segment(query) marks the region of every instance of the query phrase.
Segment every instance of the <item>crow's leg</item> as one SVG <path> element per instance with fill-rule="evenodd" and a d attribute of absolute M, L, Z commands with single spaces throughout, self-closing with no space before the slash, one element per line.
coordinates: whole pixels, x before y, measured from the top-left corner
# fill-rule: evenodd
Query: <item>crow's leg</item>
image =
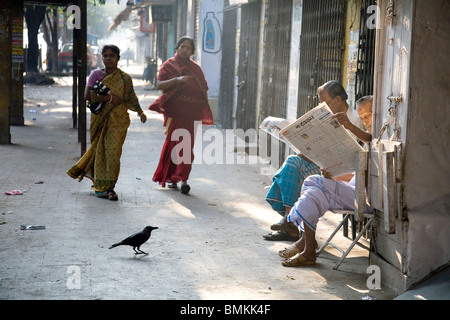
<path fill-rule="evenodd" d="M 136 254 L 144 254 L 148 255 L 149 254 L 145 252 L 140 249 L 140 247 L 139 247 L 136 249 L 140 252 Z"/>

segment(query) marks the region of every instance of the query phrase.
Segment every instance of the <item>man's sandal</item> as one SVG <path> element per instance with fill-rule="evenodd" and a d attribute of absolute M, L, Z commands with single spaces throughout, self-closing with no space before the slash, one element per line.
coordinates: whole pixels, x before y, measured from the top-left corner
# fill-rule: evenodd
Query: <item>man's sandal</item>
<path fill-rule="evenodd" d="M 294 244 L 293 244 L 278 252 L 279 256 L 286 259 L 289 258 L 290 258 L 303 251 L 303 249 L 299 249 L 295 242 Z M 315 247 L 316 251 L 318 248 L 318 244 L 316 240 L 315 242 Z"/>
<path fill-rule="evenodd" d="M 270 228 L 271 230 L 276 231 L 282 230 L 284 222 L 285 224 L 286 222 L 286 217 L 283 217 L 279 222 L 271 225 Z"/>
<path fill-rule="evenodd" d="M 286 232 L 282 231 L 275 231 L 277 232 L 270 233 L 266 235 L 263 236 L 264 239 L 270 241 L 297 241 L 299 238 L 299 236 L 293 236 Z"/>
<path fill-rule="evenodd" d="M 278 231 L 282 229 L 282 224 L 280 223 L 274 223 L 276 224 L 272 224 L 270 227 L 270 229 L 274 231 Z"/>
<path fill-rule="evenodd" d="M 292 258 L 289 258 L 283 261 L 282 264 L 283 266 L 290 267 L 298 267 L 300 266 L 313 265 L 317 263 L 314 261 L 307 260 L 303 255 L 299 254 L 298 254 Z"/>
<path fill-rule="evenodd" d="M 297 246 L 295 243 L 278 252 L 279 256 L 285 259 L 290 258 L 301 252 L 301 251 Z"/>

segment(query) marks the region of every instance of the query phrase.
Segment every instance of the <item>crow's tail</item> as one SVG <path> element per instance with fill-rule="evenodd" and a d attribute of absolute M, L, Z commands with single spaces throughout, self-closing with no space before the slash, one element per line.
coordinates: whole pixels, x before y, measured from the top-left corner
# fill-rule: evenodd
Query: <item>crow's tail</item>
<path fill-rule="evenodd" d="M 108 249 L 111 249 L 118 246 L 123 245 L 123 243 L 121 242 L 114 244 L 109 247 Z"/>

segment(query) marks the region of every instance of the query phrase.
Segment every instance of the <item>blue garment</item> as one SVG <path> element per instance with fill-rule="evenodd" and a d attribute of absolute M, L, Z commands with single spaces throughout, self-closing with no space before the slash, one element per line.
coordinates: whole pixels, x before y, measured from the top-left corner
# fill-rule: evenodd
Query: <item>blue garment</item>
<path fill-rule="evenodd" d="M 284 217 L 285 213 L 286 207 L 293 207 L 295 203 L 298 199 L 302 188 L 303 181 L 310 175 L 316 174 L 320 173 L 320 168 L 313 162 L 308 161 L 297 155 L 290 155 L 272 178 L 273 182 L 266 196 L 266 201 L 271 205 L 273 209 Z"/>

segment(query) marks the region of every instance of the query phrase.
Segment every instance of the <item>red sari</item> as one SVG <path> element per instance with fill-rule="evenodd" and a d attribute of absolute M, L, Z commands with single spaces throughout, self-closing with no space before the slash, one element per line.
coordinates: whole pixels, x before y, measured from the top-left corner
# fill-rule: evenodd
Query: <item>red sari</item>
<path fill-rule="evenodd" d="M 150 105 L 149 109 L 160 113 L 164 115 L 164 126 L 169 125 L 166 139 L 162 149 L 159 163 L 153 177 L 153 181 L 158 182 L 164 187 L 167 181 L 175 183 L 188 180 L 191 170 L 194 157 L 193 151 L 195 136 L 195 131 L 194 122 L 198 121 L 206 125 L 212 125 L 213 121 L 212 114 L 208 103 L 207 94 L 208 86 L 201 67 L 191 59 L 185 60 L 179 57 L 177 52 L 174 57 L 167 60 L 162 66 L 158 75 L 158 81 L 162 81 L 171 79 L 180 76 L 189 75 L 193 77 L 186 83 L 178 83 L 163 91 L 163 93 L 155 102 Z M 178 146 L 187 146 L 183 142 L 183 138 L 179 138 L 176 134 L 172 142 L 172 138 L 175 130 L 182 129 L 189 131 L 190 139 L 190 151 L 182 148 L 172 150 Z M 187 162 L 183 154 L 186 150 L 190 152 L 190 156 Z M 176 133 L 180 133 L 187 132 L 181 130 Z M 170 124 L 167 120 L 171 118 Z"/>

